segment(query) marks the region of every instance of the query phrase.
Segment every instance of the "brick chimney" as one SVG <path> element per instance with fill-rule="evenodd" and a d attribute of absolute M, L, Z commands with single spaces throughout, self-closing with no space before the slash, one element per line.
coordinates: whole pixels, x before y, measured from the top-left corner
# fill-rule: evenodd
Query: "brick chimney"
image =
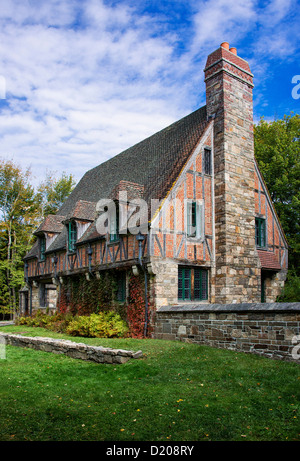
<path fill-rule="evenodd" d="M 228 42 L 223 42 L 219 48 L 208 56 L 205 69 L 206 97 L 207 114 L 214 119 L 214 160 L 215 182 L 215 225 L 216 237 L 215 302 L 222 303 L 259 302 L 260 298 L 260 275 L 259 262 L 255 245 L 254 167 L 253 116 L 252 92 L 253 88 L 253 77 L 248 64 L 245 60 L 238 56 L 236 48 L 230 48 Z"/>

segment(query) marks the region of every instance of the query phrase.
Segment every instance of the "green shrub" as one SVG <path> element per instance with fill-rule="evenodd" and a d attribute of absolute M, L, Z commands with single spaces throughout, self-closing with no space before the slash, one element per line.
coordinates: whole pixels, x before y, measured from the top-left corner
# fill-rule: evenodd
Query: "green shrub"
<path fill-rule="evenodd" d="M 60 331 L 62 328 L 58 329 L 60 324 L 65 324 L 68 317 L 60 313 L 59 314 L 51 315 L 45 314 L 38 310 L 35 315 L 30 317 L 19 317 L 15 323 L 19 325 L 26 325 L 32 327 L 38 327 L 47 328 L 56 331 Z"/>
<path fill-rule="evenodd" d="M 65 332 L 73 336 L 95 337 L 99 338 L 110 337 L 122 337 L 126 335 L 128 331 L 128 328 L 125 322 L 121 319 L 120 315 L 113 312 L 104 312 L 97 314 L 92 314 L 89 316 L 80 316 L 73 319 L 68 325 Z"/>
<path fill-rule="evenodd" d="M 59 313 L 52 316 L 38 312 L 33 317 L 21 317 L 16 320 L 16 324 L 21 325 L 26 325 L 30 327 L 40 327 L 62 333 L 66 333 L 73 336 L 94 337 L 100 338 L 109 337 L 123 337 L 127 335 L 128 329 L 126 322 L 122 320 L 121 316 L 114 312 L 111 311 L 107 312 L 101 312 L 98 314 L 92 314 L 89 316 L 73 316 L 70 314 L 65 314 Z"/>
<path fill-rule="evenodd" d="M 283 290 L 281 294 L 276 301 L 281 302 L 299 302 L 300 300 L 300 277 L 295 274 L 295 273 L 291 271 L 291 272 L 288 273 L 287 279 Z"/>

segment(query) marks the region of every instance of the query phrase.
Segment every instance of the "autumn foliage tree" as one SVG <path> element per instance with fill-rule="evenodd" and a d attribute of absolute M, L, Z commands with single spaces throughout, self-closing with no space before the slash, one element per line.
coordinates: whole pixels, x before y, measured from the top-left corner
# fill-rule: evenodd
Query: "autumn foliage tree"
<path fill-rule="evenodd" d="M 36 191 L 31 182 L 31 174 L 29 169 L 24 170 L 10 161 L 0 160 L 0 314 L 4 315 L 11 314 L 18 308 L 18 292 L 24 282 L 24 272 L 23 257 L 32 245 L 34 240 L 33 232 L 45 216 L 51 212 L 55 213 L 61 204 L 67 197 L 74 186 L 73 176 L 68 176 L 63 173 L 61 179 L 56 179 L 49 175 Z"/>
<path fill-rule="evenodd" d="M 11 312 L 16 308 L 17 302 L 17 293 L 23 278 L 23 267 L 22 256 L 28 247 L 32 239 L 31 235 L 37 218 L 36 205 L 34 199 L 34 188 L 29 182 L 30 173 L 28 169 L 24 172 L 10 161 L 2 161 L 0 165 L 0 271 L 1 284 L 0 301 L 0 307 L 3 313 Z"/>

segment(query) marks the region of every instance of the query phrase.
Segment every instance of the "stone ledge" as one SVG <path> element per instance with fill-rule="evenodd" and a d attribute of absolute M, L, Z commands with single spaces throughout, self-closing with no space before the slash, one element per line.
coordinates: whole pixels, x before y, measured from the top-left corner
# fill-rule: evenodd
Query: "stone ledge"
<path fill-rule="evenodd" d="M 73 358 L 101 363 L 119 364 L 124 363 L 131 359 L 137 359 L 143 356 L 142 350 L 136 352 L 127 350 L 106 348 L 101 346 L 92 346 L 82 343 L 78 343 L 68 340 L 61 340 L 45 337 L 32 337 L 6 333 L 0 333 L 0 343 L 2 337 L 5 341 L 5 343 L 13 346 L 26 347 L 32 348 L 38 350 L 59 354 L 63 354 Z"/>
<path fill-rule="evenodd" d="M 157 310 L 156 314 L 172 312 L 250 312 L 248 311 L 255 312 L 260 311 L 269 312 L 267 311 L 276 312 L 300 312 L 300 302 L 295 302 L 293 303 L 254 303 L 220 304 L 209 304 L 195 303 L 183 304 L 164 306 Z"/>

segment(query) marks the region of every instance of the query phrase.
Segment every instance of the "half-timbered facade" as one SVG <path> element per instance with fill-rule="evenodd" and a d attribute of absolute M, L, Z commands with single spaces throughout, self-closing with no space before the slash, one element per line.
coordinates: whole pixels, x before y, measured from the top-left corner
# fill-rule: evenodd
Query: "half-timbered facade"
<path fill-rule="evenodd" d="M 132 274 L 145 273 L 150 287 L 150 297 L 157 309 L 164 305 L 180 303 L 228 303 L 274 301 L 283 285 L 287 269 L 287 242 L 265 185 L 254 158 L 252 97 L 253 77 L 247 63 L 225 42 L 208 57 L 205 70 L 206 105 L 161 131 L 86 173 L 56 215 L 49 215 L 36 231 L 36 242 L 25 258 L 25 274 L 26 288 L 21 291 L 21 308 L 29 312 L 42 307 L 55 309 L 61 288 L 73 277 L 80 274 L 88 280 L 94 277 L 101 278 L 106 271 L 113 271 L 117 281 L 116 302 L 125 302 L 128 294 L 128 279 Z M 109 213 L 110 204 L 114 213 Z"/>

